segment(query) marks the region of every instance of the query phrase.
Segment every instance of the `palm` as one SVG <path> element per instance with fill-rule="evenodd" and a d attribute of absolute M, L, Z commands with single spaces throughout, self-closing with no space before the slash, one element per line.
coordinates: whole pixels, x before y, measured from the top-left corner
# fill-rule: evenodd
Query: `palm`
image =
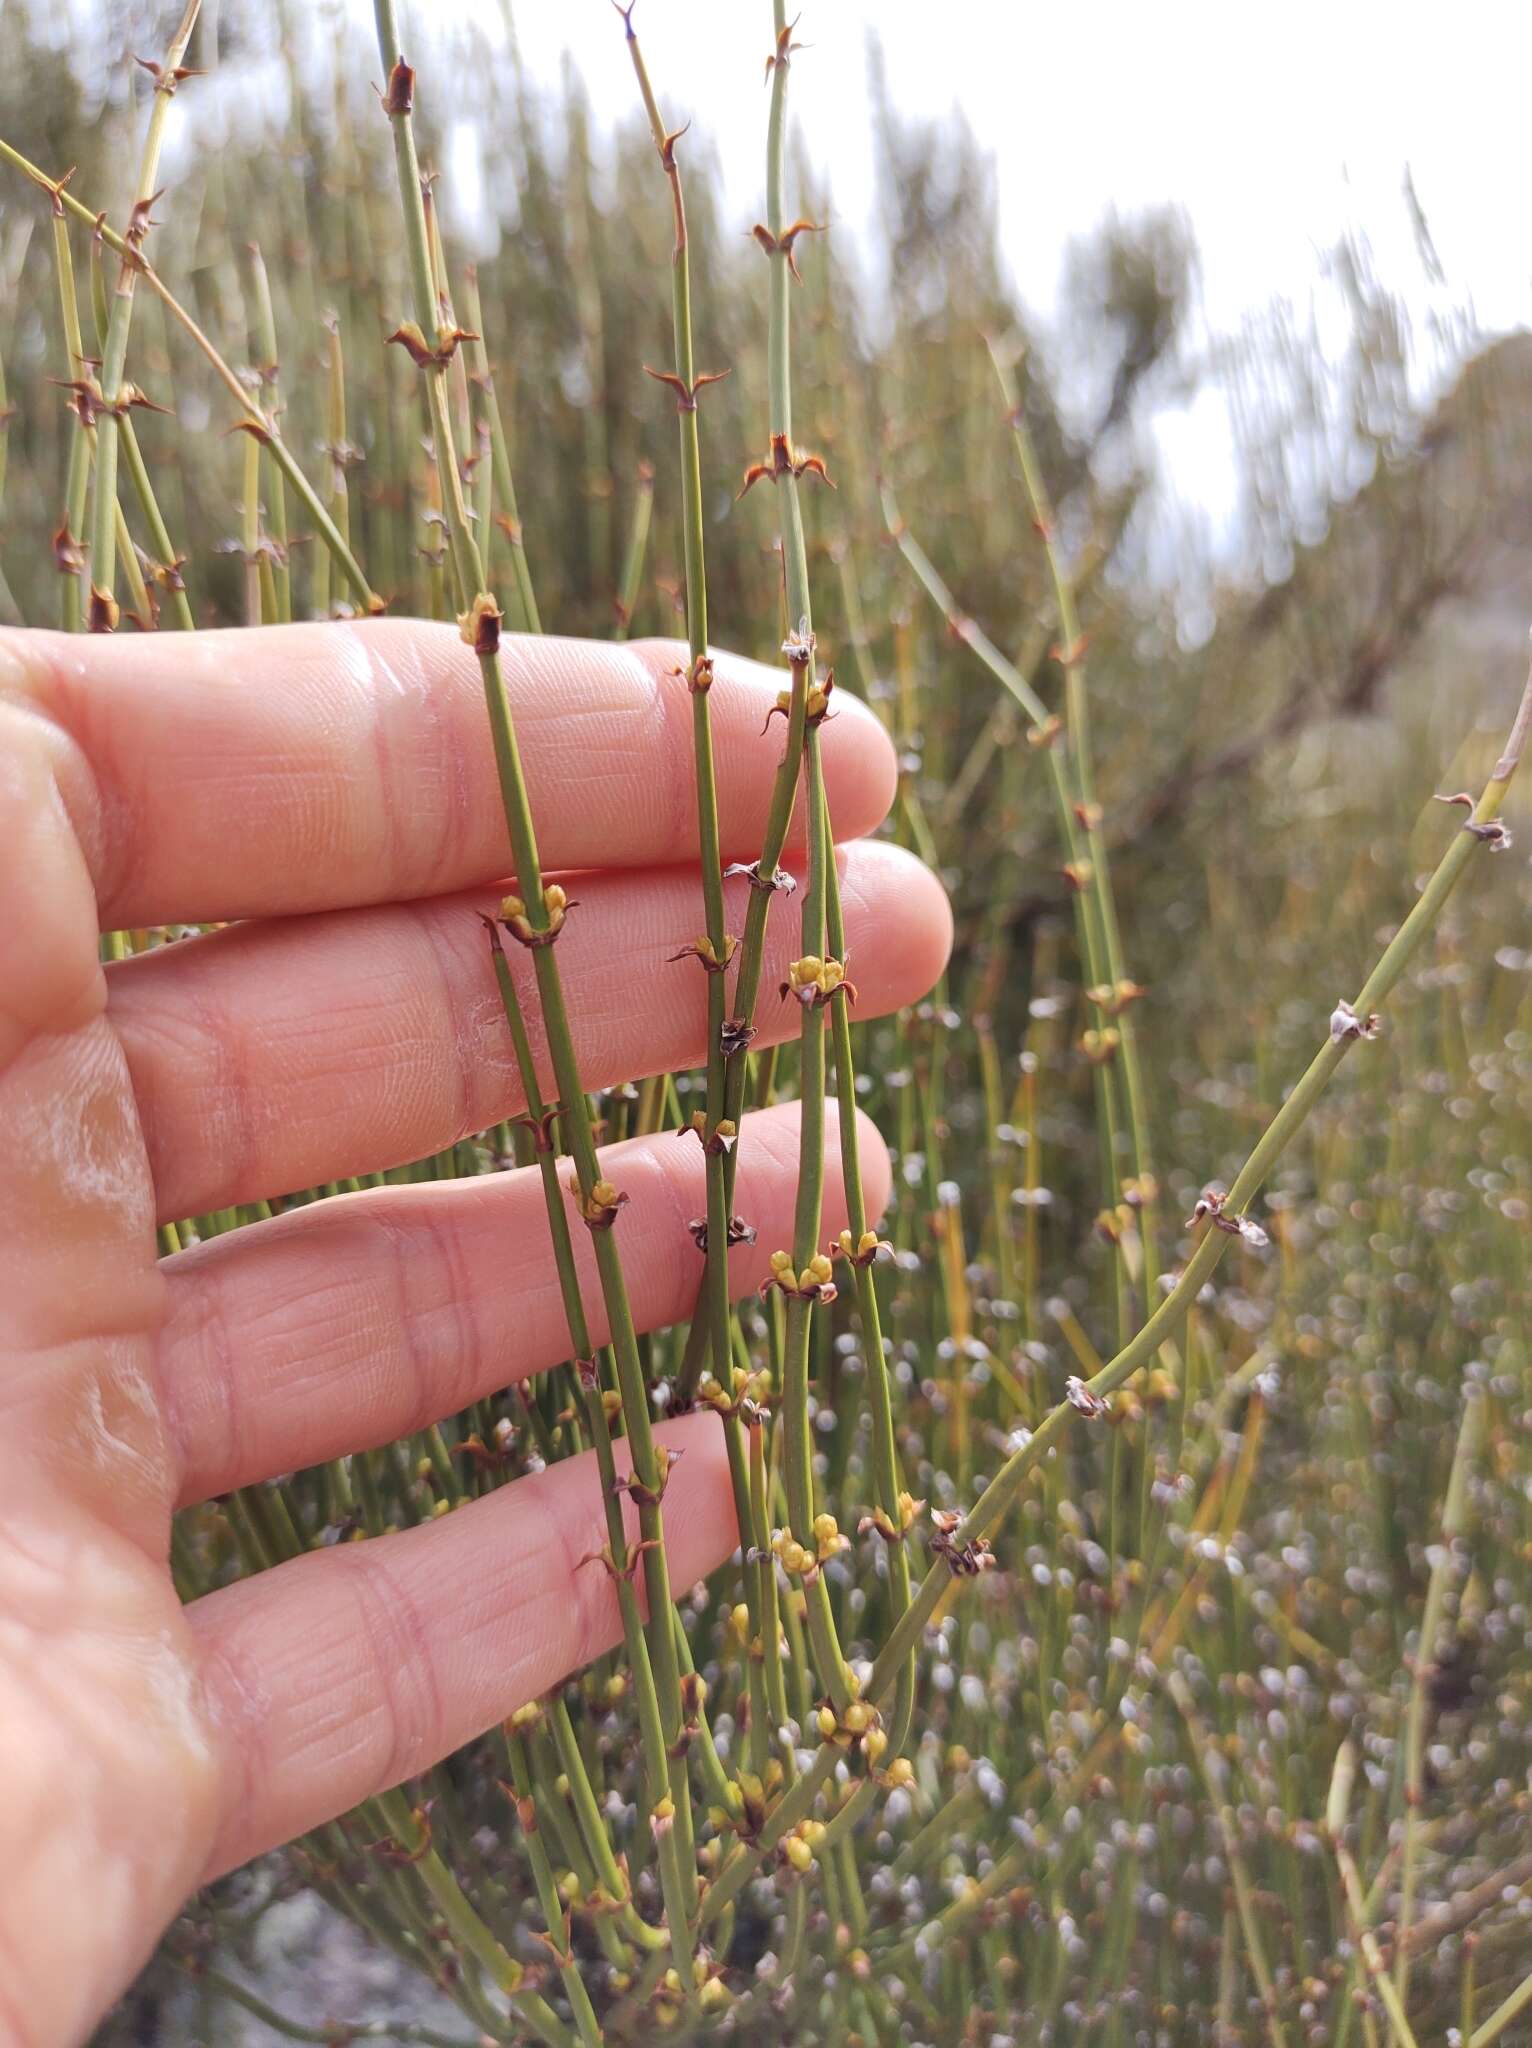
<path fill-rule="evenodd" d="M 586 1660 L 618 1633 L 610 1586 L 568 1563 L 600 1542 L 600 1499 L 585 1461 L 573 1458 L 429 1526 L 305 1556 L 181 1607 L 166 1567 L 172 1508 L 393 1439 L 564 1357 L 566 1342 L 535 1177 L 379 1190 L 323 1202 L 157 1261 L 153 1225 L 427 1154 L 515 1109 L 517 1090 L 474 913 L 505 860 L 474 667 L 449 635 L 403 624 L 84 644 L 30 634 L 0 639 L 0 868 L 13 880 L 0 933 L 0 1234 L 12 1257 L 0 1304 L 6 1542 L 0 1545 L 0 2023 L 7 2047 L 82 2036 L 193 1885 L 417 1772 Z M 561 956 L 591 1086 L 696 1062 L 704 1008 L 658 964 L 700 924 L 684 761 L 685 691 L 665 682 L 671 656 L 543 643 L 518 650 L 514 687 L 548 864 L 586 871 Z M 938 888 L 893 848 L 849 847 L 845 898 L 866 1009 L 913 1000 L 939 971 L 948 931 Z M 688 1314 L 698 1269 L 677 1256 L 677 1219 L 702 1207 L 695 1148 L 633 1142 L 608 1156 L 632 1202 L 623 1219 L 638 1319 L 652 1329 Z M 752 857 L 774 762 L 758 733 L 776 678 L 722 662 L 715 697 L 726 857 Z M 734 1541 L 726 1461 L 708 1417 L 668 1425 L 691 1449 L 666 1505 L 673 1577 L 684 1584 L 719 1563 Z M 761 1232 L 730 1269 L 743 1292 L 790 1233 L 796 1118 L 779 1108 L 749 1120 L 741 1146 L 740 1199 Z M 826 733 L 826 769 L 838 822 L 867 831 L 887 807 L 892 759 L 875 721 L 851 706 Z M 98 929 L 233 919 L 230 928 L 99 970 Z M 867 1139 L 870 1196 L 886 1191 L 886 1160 Z"/>

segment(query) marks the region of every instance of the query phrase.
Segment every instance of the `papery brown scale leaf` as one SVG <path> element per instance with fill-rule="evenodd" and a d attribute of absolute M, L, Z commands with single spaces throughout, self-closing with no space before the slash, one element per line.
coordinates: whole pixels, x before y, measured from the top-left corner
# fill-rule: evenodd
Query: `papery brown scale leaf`
<path fill-rule="evenodd" d="M 390 116 L 405 116 L 412 112 L 416 71 L 401 56 L 392 67 L 385 93 L 381 96 L 385 110 Z"/>

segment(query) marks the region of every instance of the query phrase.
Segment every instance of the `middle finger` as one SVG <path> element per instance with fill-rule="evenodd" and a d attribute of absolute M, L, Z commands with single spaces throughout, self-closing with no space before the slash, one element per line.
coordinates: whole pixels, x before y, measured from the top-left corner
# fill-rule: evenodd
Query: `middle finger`
<path fill-rule="evenodd" d="M 243 925 L 143 954 L 109 968 L 109 1013 L 127 1054 L 163 1221 L 391 1167 L 428 1155 L 522 1107 L 510 1039 L 477 910 L 490 905 L 482 895 Z M 668 961 L 704 927 L 700 882 L 695 870 L 582 876 L 571 892 L 581 900 L 557 944 L 582 1076 L 590 1089 L 701 1063 L 706 1051 L 706 979 L 696 960 Z M 857 842 L 839 855 L 849 955 L 862 1016 L 875 1016 L 916 1000 L 934 983 L 946 957 L 951 921 L 941 886 L 912 856 L 884 842 Z M 770 921 L 758 1021 L 763 1045 L 797 1032 L 800 1011 L 775 993 L 799 947 L 797 905 L 778 899 Z M 506 942 L 543 1074 L 547 1075 L 527 954 Z M 730 883 L 730 928 L 740 929 L 747 883 Z"/>

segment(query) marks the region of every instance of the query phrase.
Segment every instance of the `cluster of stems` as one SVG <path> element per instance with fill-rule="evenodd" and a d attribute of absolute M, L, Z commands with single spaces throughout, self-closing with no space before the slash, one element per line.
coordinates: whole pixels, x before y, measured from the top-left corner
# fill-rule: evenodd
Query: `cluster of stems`
<path fill-rule="evenodd" d="M 882 486 L 884 517 L 905 559 L 954 632 L 998 680 L 1043 759 L 1070 888 L 1100 1142 L 1101 1228 L 1112 1246 L 1116 1349 L 1104 1362 L 1072 1324 L 1085 1375 L 1039 1409 L 966 1509 L 933 1517 L 925 1571 L 914 1572 L 920 1507 L 905 1491 L 875 1234 L 861 1178 L 847 937 L 821 748 L 835 680 L 817 635 L 804 496 L 823 465 L 795 442 L 791 335 L 798 220 L 787 197 L 789 91 L 797 45 L 784 0 L 773 0 L 766 149 L 767 465 L 782 586 L 783 729 L 758 859 L 725 871 L 714 748 L 701 407 L 722 370 L 698 370 L 680 132 L 667 129 L 627 4 L 617 8 L 671 206 L 671 358 L 648 374 L 675 397 L 687 646 L 671 682 L 690 697 L 702 930 L 671 971 L 705 977 L 705 1063 L 689 1128 L 668 1076 L 643 1082 L 634 1127 L 680 1124 L 702 1145 L 706 1194 L 697 1307 L 662 1400 L 636 1329 L 621 1255 L 623 1191 L 604 1177 L 559 966 L 558 938 L 575 907 L 544 874 L 502 661 L 502 630 L 543 630 L 474 272 L 463 277 L 459 326 L 446 251 L 414 130 L 415 85 L 391 0 L 374 0 L 413 302 L 393 337 L 413 364 L 427 427 L 433 590 L 479 664 L 515 894 L 483 922 L 525 1107 L 504 1145 L 539 1173 L 570 1361 L 524 1409 L 541 1454 L 592 1449 L 606 1541 L 585 1567 L 609 1574 L 623 1634 L 612 1686 L 635 1720 L 642 1853 L 618 1854 L 598 1764 L 562 1691 L 517 1712 L 500 1730 L 505 1776 L 550 1965 L 528 1970 L 508 1891 L 480 1861 L 445 1772 L 420 1804 L 393 1790 L 303 1844 L 315 1888 L 411 1962 L 426 1956 L 479 2035 L 590 2047 L 659 2019 L 692 2029 L 726 2008 L 748 2030 L 769 1989 L 739 1995 L 730 1950 L 748 1886 L 769 1874 L 778 1988 L 805 1956 L 816 1885 L 827 1885 L 864 1967 L 852 2006 L 871 2035 L 900 2024 L 872 1977 L 917 1966 L 922 1942 L 875 1926 L 853 1840 L 881 1795 L 910 1783 L 921 1647 L 1036 1480 L 1051 1486 L 1072 1429 L 1097 1427 L 1154 1366 L 1190 1372 L 1180 1342 L 1230 1238 L 1493 831 L 1529 734 L 1532 678 L 1496 769 L 1398 931 L 1215 1205 L 1180 1269 L 1162 1283 L 1145 1081 L 1092 761 L 1086 651 L 1075 584 L 1007 350 L 991 346 L 1031 519 L 1047 561 L 1052 623 L 1015 662 L 965 615 Z M 121 235 L 4 143 L 0 154 L 48 193 L 65 373 L 75 417 L 57 552 L 68 628 L 113 631 L 122 589 L 138 624 L 197 621 L 131 415 L 146 399 L 127 376 L 134 300 L 141 281 L 209 362 L 244 431 L 240 557 L 251 624 L 295 615 L 289 552 L 300 518 L 320 536 L 317 609 L 382 609 L 352 550 L 346 362 L 337 320 L 324 346 L 327 488 L 314 488 L 281 439 L 282 368 L 271 286 L 259 247 L 247 255 L 250 373 L 232 370 L 145 258 L 166 119 L 198 21 L 190 0 L 159 66 L 128 227 Z M 1354 1756 L 1342 1747 L 1325 1823 L 1354 1954 L 1353 1978 L 1405 2045 L 1422 1857 L 1429 1694 L 1484 1427 L 1484 1400 L 1468 1393 L 1411 1673 L 1404 1737 L 1400 1913 L 1386 1945 L 1347 1834 Z M 772 911 L 798 929 L 784 1000 L 796 998 L 800 1152 L 791 1244 L 774 1249 L 761 1337 L 732 1310 L 728 1251 L 751 1227 L 735 1206 L 745 1112 L 772 1098 L 777 1062 L 757 1046 Z M 723 1656 L 699 1659 L 671 1589 L 663 1505 L 671 1458 L 655 1431 L 658 1412 L 708 1407 L 723 1433 L 740 1542 Z M 1188 1677 L 1171 1665 L 1206 1581 L 1198 1565 L 1172 1602 L 1146 1572 L 1125 1626 L 1135 1657 L 1175 1708 L 1231 1878 L 1230 1942 L 1241 1944 L 1271 2043 L 1287 2040 L 1256 1893 L 1211 1728 Z M 816 1385 L 836 1293 L 849 1298 L 862 1417 L 841 1390 L 840 1428 L 865 1427 L 874 1592 L 853 1608 L 846 1539 L 816 1469 Z M 377 1537 L 413 1486 L 399 1446 L 327 1465 L 316 1481 L 331 1526 Z M 246 1570 L 297 1557 L 310 1541 L 281 1487 L 244 1487 L 222 1509 Z M 1189 1526 L 1226 1537 L 1239 1525 L 1264 1420 L 1253 1396 L 1238 1447 L 1211 1477 Z M 462 1442 L 424 1431 L 416 1449 L 441 1509 L 474 1496 L 463 1450 L 492 1465 L 495 1424 L 485 1403 Z M 1127 1671 L 1089 1713 L 1075 1763 L 1047 1795 L 1058 1809 L 1119 1748 Z M 1016 1843 L 939 1916 L 936 1934 L 956 1938 L 1028 1872 L 1032 1849 Z M 615 598 L 619 638 L 633 619 L 648 546 L 655 477 L 642 474 Z M 939 1250 L 950 1332 L 967 1337 L 966 1254 L 955 1209 Z M 834 549 L 851 666 L 871 681 L 870 643 L 845 545 Z M 831 1246 L 823 1230 L 828 1104 L 834 1096 L 848 1230 Z M 72 217 L 94 230 L 88 341 L 69 234 Z M 1528 1979 L 1469 2038 L 1486 2048 L 1532 2003 Z M 1000 1053 L 987 1022 L 979 1043 L 992 1125 L 1003 1112 Z M 729 1741 L 715 1736 L 708 1692 L 720 1670 L 737 1676 Z M 331 2036 L 288 2023 L 230 1978 L 227 1994 L 301 2039 Z M 589 1230 L 601 1304 L 586 1301 L 574 1242 Z M 1006 730 L 992 719 L 957 783 L 977 778 Z M 960 1354 L 954 1467 L 970 1473 Z M 1113 1501 L 1133 1484 L 1119 1429 L 1110 1458 Z M 781 870 L 795 815 L 804 821 L 800 882 Z M 932 840 L 917 794 L 904 791 L 902 814 L 920 845 Z M 1141 1552 L 1153 1559 L 1169 1507 L 1143 1518 Z M 1028 1235 L 1019 1293 L 1036 1296 L 1036 1235 Z M 178 1532 L 175 1572 L 190 1587 L 200 1570 Z M 588 1965 L 598 1953 L 616 1997 L 604 2009 Z M 1049 665 L 1062 675 L 1062 716 L 1040 694 Z M 587 353 L 599 353 L 599 300 L 583 314 Z M 1035 1133 L 1031 1069 L 1016 1096 Z M 376 1851 L 377 1871 L 357 1880 L 358 1846 Z M 102 249 L 119 259 L 108 294 Z M 441 2038 L 405 2023 L 398 2039 Z"/>

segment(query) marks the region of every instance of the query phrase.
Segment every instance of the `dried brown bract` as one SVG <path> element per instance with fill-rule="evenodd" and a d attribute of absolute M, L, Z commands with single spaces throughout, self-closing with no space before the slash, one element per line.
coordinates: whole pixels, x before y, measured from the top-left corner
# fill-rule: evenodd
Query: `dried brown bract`
<path fill-rule="evenodd" d="M 409 116 L 413 109 L 416 72 L 401 55 L 390 71 L 386 90 L 380 97 L 385 110 L 391 117 Z"/>
<path fill-rule="evenodd" d="M 720 1030 L 720 1047 L 725 1059 L 733 1058 L 746 1051 L 757 1035 L 757 1028 L 742 1019 L 725 1020 Z"/>
<path fill-rule="evenodd" d="M 1381 1035 L 1381 1020 L 1376 1013 L 1359 1014 L 1348 1000 L 1342 999 L 1337 1002 L 1330 1019 L 1329 1031 L 1332 1042 L 1343 1043 L 1358 1039 L 1373 1040 Z"/>
<path fill-rule="evenodd" d="M 701 1144 L 705 1153 L 711 1156 L 719 1156 L 732 1151 L 738 1137 L 738 1128 L 734 1121 L 726 1118 L 710 1124 L 706 1111 L 696 1111 L 688 1123 L 678 1128 L 677 1135 L 681 1137 L 696 1136 Z"/>
<path fill-rule="evenodd" d="M 616 1481 L 611 1489 L 614 1494 L 625 1493 L 639 1505 L 658 1506 L 661 1502 L 667 1487 L 671 1470 L 684 1454 L 681 1450 L 674 1449 L 664 1445 L 656 1445 L 655 1452 L 659 1469 L 655 1487 L 646 1486 L 635 1473 Z"/>
<path fill-rule="evenodd" d="M 780 892 L 786 894 L 792 894 L 797 888 L 797 879 L 784 869 L 778 868 L 768 877 L 763 875 L 758 861 L 747 864 L 738 862 L 727 865 L 722 871 L 724 879 L 739 878 L 747 879 L 753 889 L 765 893 Z"/>
<path fill-rule="evenodd" d="M 471 607 L 456 618 L 460 637 L 480 657 L 494 656 L 499 650 L 503 614 L 494 597 L 482 591 L 475 598 Z"/>
<path fill-rule="evenodd" d="M 434 347 L 427 339 L 419 325 L 412 321 L 405 321 L 386 337 L 386 344 L 396 344 L 404 348 L 419 369 L 441 368 L 450 363 L 460 344 L 465 341 L 474 341 L 480 338 L 476 333 L 455 326 L 438 328 Z"/>
<path fill-rule="evenodd" d="M 683 414 L 696 413 L 698 393 L 705 387 L 722 381 L 732 373 L 728 369 L 718 372 L 697 374 L 689 386 L 678 374 L 655 369 L 646 364 L 642 366 L 649 377 L 670 387 L 677 394 L 677 412 Z"/>
<path fill-rule="evenodd" d="M 806 474 L 816 475 L 832 489 L 836 487 L 829 476 L 823 457 L 814 452 L 794 450 L 785 434 L 772 435 L 766 460 L 747 467 L 737 498 L 741 498 L 760 480 L 776 480 L 789 474 L 796 479 Z"/>
<path fill-rule="evenodd" d="M 509 1119 L 513 1126 L 527 1129 L 531 1133 L 535 1151 L 539 1154 L 552 1154 L 556 1149 L 556 1124 L 561 1109 L 556 1103 L 545 1108 L 538 1118 L 525 1114 Z"/>
<path fill-rule="evenodd" d="M 794 244 L 798 235 L 805 232 L 816 234 L 825 231 L 823 226 L 805 218 L 799 218 L 786 227 L 779 236 L 775 236 L 768 227 L 761 223 L 755 224 L 749 232 L 769 257 L 780 252 L 785 254 L 789 270 L 795 281 L 802 283 L 802 275 L 797 266 Z"/>
<path fill-rule="evenodd" d="M 952 1510 L 932 1510 L 931 1517 L 933 1528 L 929 1541 L 932 1552 L 944 1561 L 955 1577 L 974 1577 L 993 1567 L 996 1561 L 988 1541 L 980 1537 L 959 1543 L 956 1535 L 963 1522 L 963 1515 Z"/>
<path fill-rule="evenodd" d="M 1216 1188 L 1208 1188 L 1199 1198 L 1186 1225 L 1189 1230 L 1206 1221 L 1225 1234 L 1238 1237 L 1254 1248 L 1263 1248 L 1269 1244 L 1269 1237 L 1266 1231 L 1247 1214 L 1227 1212 L 1227 1194 Z"/>
<path fill-rule="evenodd" d="M 202 69 L 178 65 L 168 69 L 156 61 L 132 53 L 132 61 L 151 75 L 155 82 L 155 90 L 169 97 L 174 94 L 179 85 L 187 78 L 206 75 Z"/>

